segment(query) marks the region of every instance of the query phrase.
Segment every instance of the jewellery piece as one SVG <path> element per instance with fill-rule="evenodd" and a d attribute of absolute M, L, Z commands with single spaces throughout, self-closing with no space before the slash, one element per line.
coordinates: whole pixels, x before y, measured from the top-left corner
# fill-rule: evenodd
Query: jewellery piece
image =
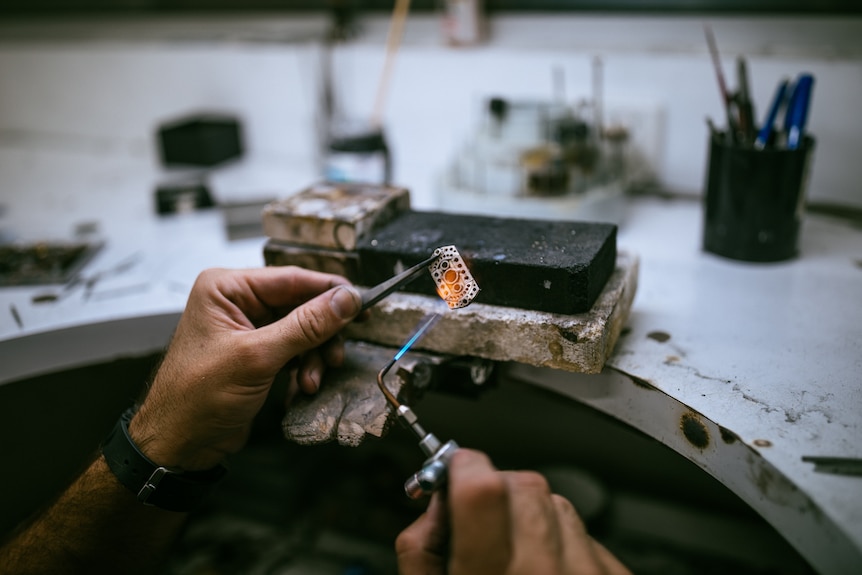
<path fill-rule="evenodd" d="M 479 287 L 454 245 L 438 247 L 433 254 L 436 258 L 429 266 L 429 270 L 436 285 L 438 293 L 446 302 L 451 310 L 465 307 L 470 304 L 479 292 Z"/>

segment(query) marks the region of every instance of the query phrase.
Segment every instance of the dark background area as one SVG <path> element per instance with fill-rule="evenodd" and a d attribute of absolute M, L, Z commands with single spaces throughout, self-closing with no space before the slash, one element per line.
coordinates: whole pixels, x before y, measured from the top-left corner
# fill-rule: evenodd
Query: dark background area
<path fill-rule="evenodd" d="M 479 395 L 436 387 L 414 405 L 418 415 L 441 439 L 456 439 L 461 445 L 485 450 L 499 467 L 511 469 L 575 469 L 596 481 L 608 498 L 586 520 L 591 533 L 640 574 L 709 575 L 714 573 L 811 575 L 805 560 L 737 496 L 689 461 L 653 439 L 583 404 L 516 380 L 500 377 L 484 385 Z M 301 446 L 284 441 L 282 430 L 284 380 L 277 380 L 271 397 L 256 420 L 248 446 L 228 460 L 229 474 L 208 503 L 194 515 L 164 575 L 189 575 L 188 565 L 210 560 L 213 574 L 244 573 L 261 567 L 275 551 L 288 563 L 309 559 L 335 561 L 344 553 L 341 540 L 390 553 L 397 533 L 423 511 L 425 503 L 404 497 L 402 482 L 419 467 L 423 457 L 410 433 L 397 425 L 382 439 L 369 438 L 357 449 L 336 445 Z M 0 542 L 20 522 L 52 500 L 91 461 L 119 414 L 139 397 L 161 357 L 157 354 L 129 358 L 32 377 L 0 386 L 0 442 L 6 467 L 14 472 L 0 475 Z M 770 558 L 771 566 L 749 564 L 722 533 L 707 533 L 713 552 L 688 548 L 677 543 L 628 531 L 615 512 L 619 496 L 627 494 L 687 512 L 687 520 L 674 513 L 663 515 L 680 523 L 679 529 L 705 531 L 696 524 L 684 525 L 694 517 L 730 522 L 756 538 Z M 326 534 L 338 534 L 334 548 L 323 548 Z M 362 573 L 387 574 L 385 570 L 369 570 Z"/>

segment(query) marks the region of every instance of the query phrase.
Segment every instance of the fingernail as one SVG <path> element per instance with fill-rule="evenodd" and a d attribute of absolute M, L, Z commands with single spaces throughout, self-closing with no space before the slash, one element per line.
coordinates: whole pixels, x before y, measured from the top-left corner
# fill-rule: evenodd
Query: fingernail
<path fill-rule="evenodd" d="M 312 393 L 316 393 L 319 389 L 321 377 L 320 371 L 316 369 L 310 369 L 307 374 L 307 378 L 311 386 L 311 390 L 306 390 Z"/>
<path fill-rule="evenodd" d="M 354 317 L 359 313 L 361 305 L 361 298 L 358 292 L 352 286 L 342 285 L 335 289 L 331 297 L 330 304 L 333 310 L 338 317 L 342 319 L 350 319 Z"/>

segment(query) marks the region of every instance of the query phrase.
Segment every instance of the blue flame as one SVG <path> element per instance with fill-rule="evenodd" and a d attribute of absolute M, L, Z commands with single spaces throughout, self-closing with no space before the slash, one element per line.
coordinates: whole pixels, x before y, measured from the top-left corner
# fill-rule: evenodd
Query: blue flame
<path fill-rule="evenodd" d="M 394 359 L 396 361 L 402 357 L 424 333 L 434 325 L 442 317 L 440 313 L 434 313 L 429 317 L 421 321 L 420 326 L 417 330 L 397 353 L 395 354 Z"/>

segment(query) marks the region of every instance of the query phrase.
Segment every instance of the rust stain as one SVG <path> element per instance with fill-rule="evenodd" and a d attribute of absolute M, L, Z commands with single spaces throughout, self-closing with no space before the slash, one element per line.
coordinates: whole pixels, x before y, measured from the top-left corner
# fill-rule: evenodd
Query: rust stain
<path fill-rule="evenodd" d="M 693 446 L 701 450 L 709 446 L 710 440 L 709 432 L 705 425 L 694 412 L 688 412 L 682 415 L 679 426 L 685 437 Z"/>
<path fill-rule="evenodd" d="M 753 444 L 758 447 L 771 447 L 772 445 L 771 441 L 764 439 L 757 439 L 753 441 Z"/>
<path fill-rule="evenodd" d="M 656 341 L 662 343 L 666 342 L 671 339 L 670 334 L 662 331 L 652 331 L 647 334 L 647 337 Z"/>
<path fill-rule="evenodd" d="M 723 427 L 719 428 L 721 439 L 727 444 L 733 444 L 739 439 L 737 435 L 731 431 Z"/>
<path fill-rule="evenodd" d="M 679 356 L 675 355 L 671 355 L 667 356 L 664 363 L 667 365 L 679 362 L 681 358 Z"/>

